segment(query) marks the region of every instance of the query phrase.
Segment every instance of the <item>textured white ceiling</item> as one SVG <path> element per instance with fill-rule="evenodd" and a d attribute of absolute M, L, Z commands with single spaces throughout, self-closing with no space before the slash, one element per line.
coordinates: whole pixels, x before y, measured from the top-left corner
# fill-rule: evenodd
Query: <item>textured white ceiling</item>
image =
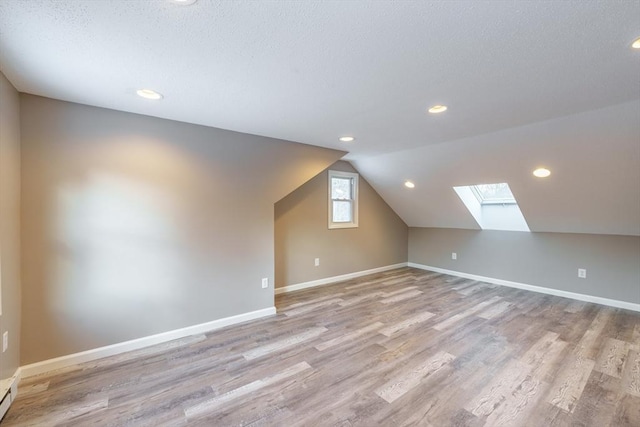
<path fill-rule="evenodd" d="M 401 181 L 378 168 L 403 171 L 416 176 L 428 163 L 413 162 L 416 153 L 435 143 L 452 169 L 470 153 L 458 149 L 461 140 L 493 147 L 487 138 L 474 137 L 547 120 L 640 100 L 640 53 L 628 47 L 640 34 L 640 1 L 268 1 L 226 1 L 200 0 L 192 6 L 180 6 L 167 0 L 1 0 L 0 5 L 0 69 L 20 91 L 48 97 L 351 151 L 348 156 L 410 225 L 439 226 L 463 226 L 470 218 L 455 220 L 454 210 L 440 218 L 417 202 L 391 196 L 387 188 Z M 544 230 L 588 232 L 640 230 L 640 217 L 632 227 L 611 225 L 617 218 L 605 217 L 577 225 L 566 216 L 554 219 L 526 204 L 530 194 L 538 202 L 533 189 L 521 189 L 520 201 L 526 218 Z M 490 156 L 501 166 L 518 154 L 520 131 Z M 149 102 L 134 95 L 137 88 L 153 88 L 166 96 L 161 102 Z M 425 112 L 432 104 L 447 104 L 450 110 L 436 117 Z M 481 166 L 470 164 L 470 184 L 484 177 Z M 540 141 L 547 149 L 539 161 L 555 163 L 556 150 Z M 347 146 L 336 139 L 341 135 L 352 134 L 358 139 Z M 393 152 L 382 165 L 372 157 Z M 556 185 L 566 185 L 559 181 L 562 174 L 555 173 Z M 590 139 L 593 144 L 611 143 Z"/>

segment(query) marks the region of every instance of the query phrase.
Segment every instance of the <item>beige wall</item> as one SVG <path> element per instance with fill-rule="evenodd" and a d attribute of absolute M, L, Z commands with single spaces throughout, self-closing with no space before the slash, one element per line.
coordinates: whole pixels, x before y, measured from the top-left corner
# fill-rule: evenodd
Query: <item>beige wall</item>
<path fill-rule="evenodd" d="M 20 241 L 20 120 L 19 97 L 18 93 L 8 80 L 0 72 L 0 243 L 1 263 L 0 267 L 1 281 L 0 297 L 2 306 L 0 318 L 0 338 L 4 332 L 9 332 L 9 346 L 5 353 L 0 353 L 0 379 L 5 379 L 14 374 L 20 363 L 20 318 L 21 314 Z"/>
<path fill-rule="evenodd" d="M 328 229 L 328 171 L 326 170 L 277 203 L 275 207 L 276 287 L 279 287 L 406 262 L 407 258 L 407 226 L 366 181 L 360 175 L 359 182 L 359 227 L 347 229 Z M 348 162 L 339 161 L 328 169 L 351 172 L 357 172 Z M 320 258 L 320 266 L 314 267 L 314 258 Z"/>
<path fill-rule="evenodd" d="M 640 303 L 640 237 L 627 236 L 559 233 L 533 233 L 502 231 L 431 228 L 409 228 L 409 262 L 461 272 L 560 290 L 634 303 Z M 577 277 L 577 268 L 586 268 L 587 276 L 584 280 Z M 451 252 L 457 252 L 457 260 L 451 260 Z"/>
<path fill-rule="evenodd" d="M 267 277 L 273 285 L 274 271 L 274 203 L 341 157 L 342 152 L 266 138 L 21 94 L 22 138 L 22 241 L 23 269 L 22 364 L 26 364 L 273 306 L 273 287 L 261 289 L 261 278 Z"/>

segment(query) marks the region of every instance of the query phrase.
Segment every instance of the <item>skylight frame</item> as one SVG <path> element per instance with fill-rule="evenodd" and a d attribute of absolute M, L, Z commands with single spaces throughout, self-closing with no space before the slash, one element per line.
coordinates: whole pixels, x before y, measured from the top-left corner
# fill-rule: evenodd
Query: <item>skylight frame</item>
<path fill-rule="evenodd" d="M 491 185 L 505 185 L 507 189 L 511 195 L 511 198 L 485 198 L 482 191 L 479 188 L 479 186 L 484 185 L 489 185 L 491 184 L 480 184 L 468 186 L 476 197 L 481 205 L 497 205 L 518 204 L 510 189 L 507 183 L 496 183 Z"/>

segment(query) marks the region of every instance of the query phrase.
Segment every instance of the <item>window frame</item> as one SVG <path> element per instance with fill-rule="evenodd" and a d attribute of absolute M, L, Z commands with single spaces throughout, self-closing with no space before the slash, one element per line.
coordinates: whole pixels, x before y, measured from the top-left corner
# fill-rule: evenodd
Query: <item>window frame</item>
<path fill-rule="evenodd" d="M 328 175 L 328 228 L 331 229 L 357 228 L 358 224 L 359 174 L 357 173 L 329 170 Z M 351 199 L 332 199 L 332 179 L 334 178 L 351 179 Z M 345 201 L 350 201 L 352 209 L 352 217 L 350 222 L 333 222 L 333 206 L 336 201 L 344 202 Z"/>

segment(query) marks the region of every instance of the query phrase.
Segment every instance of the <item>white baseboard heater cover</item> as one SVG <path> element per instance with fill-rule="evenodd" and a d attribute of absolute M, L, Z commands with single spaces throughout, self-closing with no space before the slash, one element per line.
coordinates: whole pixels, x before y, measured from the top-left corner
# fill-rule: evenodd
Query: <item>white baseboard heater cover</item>
<path fill-rule="evenodd" d="M 8 410 L 12 402 L 17 396 L 18 375 L 14 375 L 14 376 L 8 379 L 4 380 L 0 380 L 0 422 Z"/>
<path fill-rule="evenodd" d="M 2 419 L 8 410 L 10 406 L 11 402 L 11 389 L 9 388 L 4 392 L 2 397 L 0 401 L 0 420 L 3 420 Z"/>

